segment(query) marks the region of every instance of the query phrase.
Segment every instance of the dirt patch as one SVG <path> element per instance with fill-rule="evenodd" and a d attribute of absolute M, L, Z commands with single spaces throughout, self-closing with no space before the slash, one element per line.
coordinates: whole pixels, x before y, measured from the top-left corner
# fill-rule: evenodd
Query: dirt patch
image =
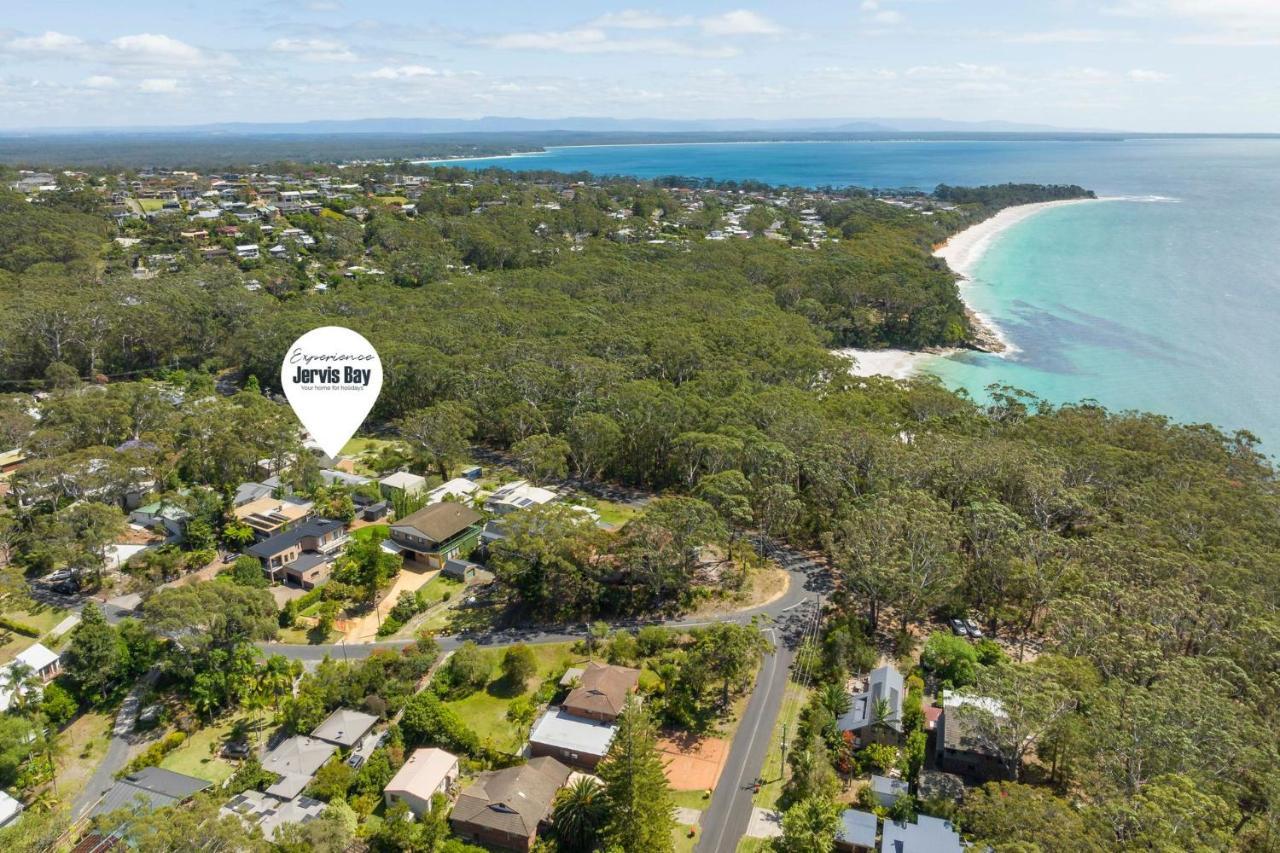
<path fill-rule="evenodd" d="M 790 576 L 785 570 L 774 567 L 763 567 L 752 572 L 750 587 L 741 593 L 728 597 L 706 601 L 685 615 L 686 618 L 694 618 L 718 616 L 762 607 L 782 597 L 787 592 L 790 582 Z"/>
<path fill-rule="evenodd" d="M 663 754 L 666 775 L 673 789 L 680 791 L 696 791 L 713 790 L 716 786 L 729 752 L 729 741 L 721 738 L 701 737 L 681 733 L 667 735 L 658 740 L 657 748 Z"/>

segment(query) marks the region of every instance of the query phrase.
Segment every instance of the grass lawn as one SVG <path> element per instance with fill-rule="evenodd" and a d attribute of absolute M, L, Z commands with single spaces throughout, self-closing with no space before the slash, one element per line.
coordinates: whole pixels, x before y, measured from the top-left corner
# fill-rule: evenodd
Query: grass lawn
<path fill-rule="evenodd" d="M 340 213 L 329 208 L 322 208 L 320 214 L 321 217 L 339 220 L 344 220 L 348 218 Z"/>
<path fill-rule="evenodd" d="M 601 499 L 596 501 L 592 507 L 599 513 L 601 521 L 615 527 L 621 526 L 638 514 L 638 510 L 634 507 L 616 503 L 611 501 Z"/>
<path fill-rule="evenodd" d="M 165 757 L 160 764 L 162 768 L 200 778 L 219 784 L 232 775 L 236 768 L 234 764 L 213 753 L 212 747 L 219 749 L 237 721 L 248 715 L 232 715 L 211 726 L 198 730 L 180 747 Z M 267 719 L 265 713 L 261 719 Z"/>
<path fill-rule="evenodd" d="M 4 612 L 5 616 L 16 621 L 30 626 L 40 632 L 42 638 L 68 615 L 68 611 L 48 605 L 33 603 L 30 610 L 20 609 L 12 609 Z M 18 654 L 39 640 L 13 631 L 0 629 L 0 664 L 11 660 Z"/>
<path fill-rule="evenodd" d="M 428 601 L 430 606 L 444 600 L 445 594 L 450 593 L 450 601 L 457 597 L 466 584 L 461 581 L 442 575 L 438 575 L 419 589 L 418 593 L 419 597 Z"/>
<path fill-rule="evenodd" d="M 794 738 L 800 709 L 806 704 L 812 691 L 789 681 L 780 713 L 771 734 L 769 747 L 761 773 L 762 778 L 767 781 L 753 798 L 754 805 L 763 808 L 775 808 L 782 791 L 783 781 L 783 769 L 781 753 L 781 742 L 784 724 L 787 726 L 787 738 Z"/>
<path fill-rule="evenodd" d="M 761 853 L 770 849 L 771 840 L 751 837 L 743 837 L 740 841 L 735 853 Z"/>
<path fill-rule="evenodd" d="M 395 445 L 396 441 L 369 437 L 352 437 L 341 450 L 341 455 L 358 455 L 368 451 L 376 452 L 387 446 Z"/>
<path fill-rule="evenodd" d="M 376 200 L 385 204 L 404 204 L 408 202 L 408 197 L 397 195 L 389 195 L 387 196 L 374 196 Z"/>
<path fill-rule="evenodd" d="M 704 796 L 704 791 L 669 791 L 672 801 L 675 806 L 689 808 L 699 810 L 705 810 L 710 806 L 711 799 Z"/>
<path fill-rule="evenodd" d="M 488 649 L 492 665 L 490 683 L 484 688 L 464 698 L 447 702 L 479 736 L 481 740 L 493 748 L 513 754 L 524 743 L 506 717 L 507 708 L 516 695 L 501 678 L 501 651 Z M 538 679 L 544 679 L 571 663 L 580 663 L 582 659 L 572 653 L 570 643 L 530 644 L 538 663 Z"/>
<path fill-rule="evenodd" d="M 83 714 L 58 735 L 57 742 L 61 753 L 57 759 L 57 787 L 60 798 L 68 802 L 79 794 L 105 755 L 114 718 L 110 714 L 90 712 Z"/>
<path fill-rule="evenodd" d="M 163 208 L 164 201 L 161 199 L 154 199 L 145 198 L 141 199 L 137 199 L 144 212 L 151 212 L 159 210 Z"/>
<path fill-rule="evenodd" d="M 372 524 L 354 530 L 350 535 L 352 539 L 362 542 L 372 539 L 380 541 L 389 537 L 390 533 L 390 525 L 384 524 Z"/>
<path fill-rule="evenodd" d="M 331 631 L 328 637 L 322 640 L 314 638 L 310 628 L 304 627 L 281 628 L 278 635 L 280 643 L 301 645 L 310 644 L 329 644 L 336 643 L 342 636 L 341 632 L 336 630 Z"/>
<path fill-rule="evenodd" d="M 700 832 L 695 834 L 691 838 L 689 834 L 689 827 L 684 825 L 680 825 L 672 830 L 673 848 L 675 853 L 692 853 L 700 840 Z"/>

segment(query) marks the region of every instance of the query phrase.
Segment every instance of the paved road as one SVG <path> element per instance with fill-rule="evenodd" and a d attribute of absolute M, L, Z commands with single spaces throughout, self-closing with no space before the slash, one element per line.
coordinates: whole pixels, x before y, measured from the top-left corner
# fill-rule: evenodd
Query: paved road
<path fill-rule="evenodd" d="M 731 746 L 729 755 L 709 807 L 703 814 L 700 827 L 701 835 L 696 850 L 700 853 L 732 853 L 745 833 L 751 818 L 754 782 L 761 775 L 775 725 L 786 693 L 790 670 L 804 629 L 812 621 L 820 596 L 827 592 L 830 580 L 824 568 L 800 552 L 775 546 L 772 554 L 791 575 L 793 588 L 774 616 L 774 626 L 767 632 L 775 642 L 775 651 L 764 660 L 752 695 Z"/>
<path fill-rule="evenodd" d="M 131 743 L 130 739 L 137 721 L 142 697 L 158 678 L 159 670 L 153 668 L 133 687 L 122 702 L 114 724 L 107 752 L 73 805 L 72 816 L 77 819 L 98 801 L 115 782 L 115 774 L 127 765 Z"/>

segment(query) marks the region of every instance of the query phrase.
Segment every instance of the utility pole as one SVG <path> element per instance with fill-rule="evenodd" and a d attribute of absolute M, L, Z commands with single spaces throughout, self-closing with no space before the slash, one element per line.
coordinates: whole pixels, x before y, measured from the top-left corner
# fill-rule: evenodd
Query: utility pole
<path fill-rule="evenodd" d="M 788 724 L 784 720 L 782 731 L 780 754 L 780 762 L 779 781 L 784 781 L 786 773 L 786 745 Z"/>

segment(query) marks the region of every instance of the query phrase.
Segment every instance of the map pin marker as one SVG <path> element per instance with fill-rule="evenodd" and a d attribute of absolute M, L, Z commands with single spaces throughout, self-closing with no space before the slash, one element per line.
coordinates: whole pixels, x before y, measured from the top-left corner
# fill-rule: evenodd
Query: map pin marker
<path fill-rule="evenodd" d="M 289 347 L 281 367 L 281 385 L 296 415 L 312 437 L 329 457 L 336 457 L 363 422 L 379 396 L 383 378 L 380 359 L 374 347 L 359 333 L 343 327 L 327 326 L 314 329 L 301 336 Z"/>

